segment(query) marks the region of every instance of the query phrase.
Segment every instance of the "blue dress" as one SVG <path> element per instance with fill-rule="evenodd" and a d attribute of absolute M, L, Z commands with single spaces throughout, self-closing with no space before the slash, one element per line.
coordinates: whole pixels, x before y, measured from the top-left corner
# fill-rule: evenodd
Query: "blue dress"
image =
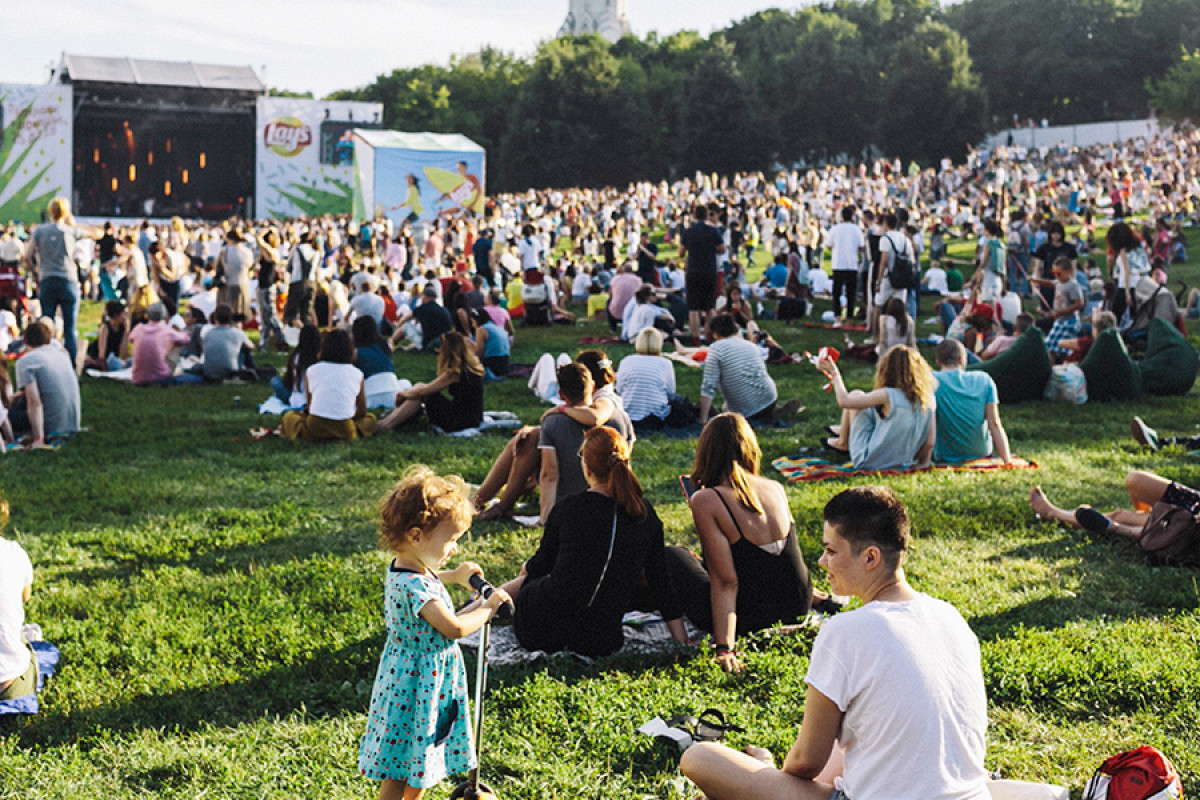
<path fill-rule="evenodd" d="M 447 591 L 438 578 L 391 566 L 387 575 L 385 594 L 387 637 L 375 680 L 365 734 L 360 744 L 359 768 L 363 775 L 376 780 L 394 779 L 415 787 L 432 787 L 450 775 L 465 773 L 476 766 L 470 722 L 466 673 L 459 647 L 418 615 L 428 602 L 439 598 L 449 610 L 455 607 Z"/>

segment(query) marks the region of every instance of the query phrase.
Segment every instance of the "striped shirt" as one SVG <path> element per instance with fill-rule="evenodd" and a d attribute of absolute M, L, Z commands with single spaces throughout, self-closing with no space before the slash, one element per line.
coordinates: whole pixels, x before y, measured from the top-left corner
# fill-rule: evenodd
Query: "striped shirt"
<path fill-rule="evenodd" d="M 713 398 L 719 389 L 724 398 L 726 410 L 736 412 L 749 417 L 765 409 L 777 400 L 777 389 L 769 374 L 758 346 L 738 336 L 718 340 L 711 345 L 705 362 L 701 390 L 702 397 Z"/>
<path fill-rule="evenodd" d="M 616 390 L 621 396 L 627 413 L 632 421 L 639 422 L 652 415 L 664 420 L 670 413 L 670 396 L 676 389 L 674 367 L 666 357 L 652 355 L 634 354 L 622 359 L 616 377 Z"/>

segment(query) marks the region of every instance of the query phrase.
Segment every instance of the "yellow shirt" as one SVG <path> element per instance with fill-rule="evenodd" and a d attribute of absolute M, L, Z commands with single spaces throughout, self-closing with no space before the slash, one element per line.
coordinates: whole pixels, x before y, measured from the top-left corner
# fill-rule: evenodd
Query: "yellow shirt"
<path fill-rule="evenodd" d="M 587 306 L 587 316 L 594 316 L 607 307 L 609 300 L 609 295 L 606 291 L 600 293 L 588 295 Z"/>

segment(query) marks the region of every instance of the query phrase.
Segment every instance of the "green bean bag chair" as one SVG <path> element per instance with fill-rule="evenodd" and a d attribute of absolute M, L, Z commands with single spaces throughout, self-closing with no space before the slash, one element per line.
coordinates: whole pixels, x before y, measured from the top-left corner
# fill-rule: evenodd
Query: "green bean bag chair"
<path fill-rule="evenodd" d="M 1096 400 L 1101 401 L 1134 399 L 1142 395 L 1142 382 L 1137 366 L 1132 360 L 1118 331 L 1113 328 L 1102 332 L 1095 340 L 1080 366 L 1086 377 L 1089 401 Z"/>
<path fill-rule="evenodd" d="M 1004 352 L 990 360 L 971 365 L 967 369 L 985 372 L 992 377 L 997 387 L 1000 404 L 1011 404 L 1029 400 L 1041 399 L 1046 385 L 1050 377 L 1052 365 L 1043 334 L 1037 327 L 1032 327 L 1023 334 Z"/>
<path fill-rule="evenodd" d="M 1173 326 L 1161 319 L 1156 318 L 1150 321 L 1145 356 L 1138 366 L 1143 387 L 1146 392 L 1157 395 L 1182 395 L 1191 390 L 1200 369 L 1200 355 L 1187 339 Z"/>

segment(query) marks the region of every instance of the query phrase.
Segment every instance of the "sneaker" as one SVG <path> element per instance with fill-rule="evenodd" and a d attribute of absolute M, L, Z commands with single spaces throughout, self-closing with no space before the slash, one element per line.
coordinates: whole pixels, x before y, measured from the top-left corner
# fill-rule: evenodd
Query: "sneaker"
<path fill-rule="evenodd" d="M 1153 452 L 1159 449 L 1159 439 L 1155 430 L 1151 428 L 1139 417 L 1135 417 L 1131 420 L 1130 427 L 1132 436 L 1139 444 Z"/>

